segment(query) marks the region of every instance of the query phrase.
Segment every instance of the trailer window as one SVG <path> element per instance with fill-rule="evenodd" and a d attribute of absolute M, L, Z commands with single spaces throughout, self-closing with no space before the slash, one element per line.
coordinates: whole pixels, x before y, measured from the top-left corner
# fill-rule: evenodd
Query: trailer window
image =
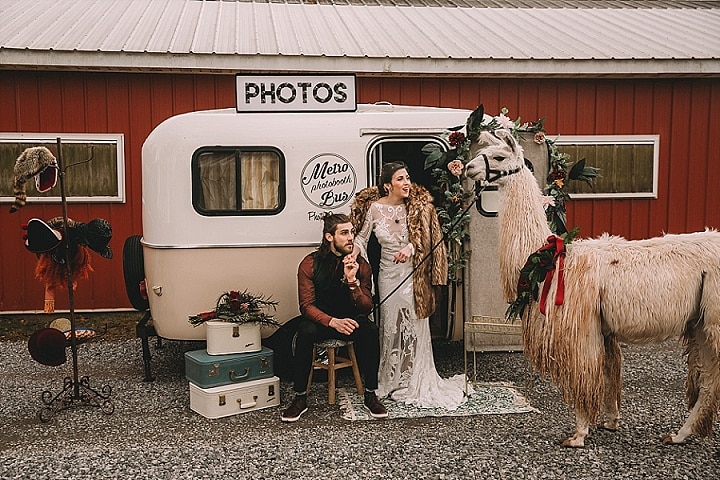
<path fill-rule="evenodd" d="M 279 212 L 284 205 L 283 181 L 284 169 L 283 157 L 276 149 L 207 148 L 202 148 L 195 153 L 193 159 L 193 206 L 202 215 L 239 215 L 270 214 Z"/>

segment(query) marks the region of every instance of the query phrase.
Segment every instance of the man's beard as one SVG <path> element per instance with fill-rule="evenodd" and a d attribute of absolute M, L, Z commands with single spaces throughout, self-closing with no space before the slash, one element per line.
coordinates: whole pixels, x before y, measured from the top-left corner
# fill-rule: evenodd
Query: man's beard
<path fill-rule="evenodd" d="M 334 246 L 336 251 L 342 255 L 346 255 L 352 252 L 353 250 L 353 244 L 342 244 L 338 242 L 334 242 Z"/>

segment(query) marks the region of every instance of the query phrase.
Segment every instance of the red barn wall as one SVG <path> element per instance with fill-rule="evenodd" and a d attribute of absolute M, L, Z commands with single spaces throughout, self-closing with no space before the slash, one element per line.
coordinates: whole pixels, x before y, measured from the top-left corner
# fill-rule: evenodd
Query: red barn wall
<path fill-rule="evenodd" d="M 720 144 L 720 79 L 518 79 L 357 77 L 358 102 L 367 103 L 383 100 L 398 104 L 474 108 L 482 102 L 491 114 L 506 106 L 510 116 L 529 121 L 545 116 L 548 135 L 660 134 L 660 158 L 658 198 L 630 200 L 572 200 L 568 205 L 568 226 L 580 226 L 581 236 L 595 236 L 606 231 L 632 239 L 720 226 Z M 153 128 L 170 116 L 194 110 L 234 107 L 234 75 L 211 75 L 1 71 L 0 76 L 0 132 L 103 133 L 125 134 L 126 204 L 69 204 L 68 216 L 83 221 L 99 217 L 107 219 L 114 228 L 112 261 L 93 254 L 94 273 L 79 285 L 74 298 L 77 310 L 131 308 L 126 297 L 122 271 L 122 246 L 126 237 L 141 232 L 141 146 Z M 36 258 L 22 246 L 20 225 L 33 217 L 48 219 L 61 214 L 60 204 L 29 204 L 17 213 L 9 215 L 6 204 L 0 210 L 0 312 L 42 310 L 43 286 L 32 276 Z M 59 310 L 68 308 L 66 296 L 61 292 L 56 303 Z"/>

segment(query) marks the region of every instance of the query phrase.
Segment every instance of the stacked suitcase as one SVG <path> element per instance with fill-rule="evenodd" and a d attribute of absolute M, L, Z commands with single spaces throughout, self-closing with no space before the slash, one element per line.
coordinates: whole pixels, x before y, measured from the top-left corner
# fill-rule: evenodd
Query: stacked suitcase
<path fill-rule="evenodd" d="M 189 381 L 191 409 L 207 418 L 218 418 L 279 405 L 279 378 L 274 375 L 273 360 L 273 351 L 261 345 L 259 339 L 255 338 L 254 331 L 249 335 L 238 334 L 237 324 L 226 322 L 206 322 L 220 325 L 208 325 L 207 336 L 208 344 L 206 350 L 198 350 L 185 352 L 186 377 Z"/>

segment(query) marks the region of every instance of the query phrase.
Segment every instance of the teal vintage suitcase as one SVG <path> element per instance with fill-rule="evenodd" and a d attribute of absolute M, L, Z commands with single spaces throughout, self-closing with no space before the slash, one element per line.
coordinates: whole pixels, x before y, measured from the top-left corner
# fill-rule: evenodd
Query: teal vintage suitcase
<path fill-rule="evenodd" d="M 264 346 L 259 352 L 254 352 L 220 355 L 209 355 L 206 350 L 198 350 L 186 352 L 185 356 L 186 378 L 192 383 L 202 388 L 207 388 L 227 385 L 267 378 L 274 376 L 273 357 L 273 351 Z"/>

